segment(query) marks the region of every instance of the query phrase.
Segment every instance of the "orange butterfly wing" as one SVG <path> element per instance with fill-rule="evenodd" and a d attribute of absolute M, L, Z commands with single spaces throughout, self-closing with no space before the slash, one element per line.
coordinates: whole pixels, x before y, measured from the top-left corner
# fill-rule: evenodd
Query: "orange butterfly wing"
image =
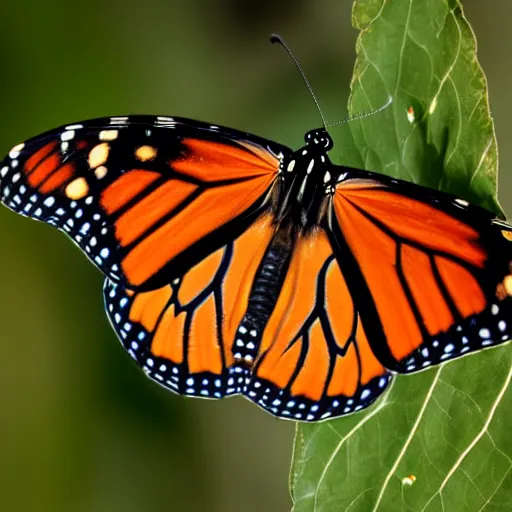
<path fill-rule="evenodd" d="M 334 235 L 344 249 L 352 254 L 361 277 L 360 289 L 350 290 L 361 305 L 362 322 L 366 327 L 372 349 L 387 368 L 404 373 L 417 371 L 434 364 L 498 343 L 507 338 L 505 318 L 512 312 L 510 297 L 505 293 L 498 297 L 497 288 L 510 271 L 508 262 L 510 229 L 493 223 L 491 213 L 439 193 L 432 192 L 430 197 L 422 187 L 423 197 L 414 196 L 420 187 L 398 182 L 368 179 L 353 179 L 339 183 L 333 201 L 335 224 L 341 230 Z"/>
<path fill-rule="evenodd" d="M 358 312 L 352 299 L 344 277 L 325 232 L 319 230 L 309 236 L 298 240 L 294 248 L 291 262 L 275 307 L 264 330 L 252 376 L 245 392 L 247 397 L 274 415 L 295 419 L 311 421 L 338 416 L 359 410 L 373 402 L 386 388 L 391 378 L 390 374 L 375 357 L 370 347 Z"/>
<path fill-rule="evenodd" d="M 177 393 L 204 397 L 215 398 L 241 392 L 245 382 L 244 372 L 230 372 L 235 363 L 233 355 L 233 342 L 236 330 L 247 308 L 252 280 L 263 257 L 274 232 L 271 215 L 264 215 L 249 227 L 239 238 L 214 252 L 170 284 L 155 290 L 145 291 L 133 291 L 109 280 L 105 281 L 104 293 L 107 311 L 112 324 L 126 350 L 153 380 Z"/>
<path fill-rule="evenodd" d="M 53 225 L 66 232 L 104 273 L 114 281 L 121 281 L 130 288 L 157 288 L 173 279 L 240 234 L 266 209 L 270 208 L 272 194 L 277 192 L 277 178 L 283 153 L 290 150 L 260 138 L 194 121 L 146 116 L 133 116 L 129 118 L 105 118 L 59 128 L 35 138 L 13 149 L 0 172 L 3 184 L 1 201 L 16 212 Z"/>
<path fill-rule="evenodd" d="M 100 202 L 109 215 L 121 211 L 114 223 L 115 236 L 124 252 L 121 267 L 131 286 L 140 286 L 147 282 L 178 256 L 189 257 L 193 246 L 222 227 L 225 231 L 230 222 L 246 211 L 265 195 L 276 178 L 280 160 L 251 143 L 234 146 L 211 141 L 188 138 L 181 141 L 183 154 L 169 164 L 175 174 L 174 179 L 167 179 L 158 188 L 149 191 L 146 186 L 137 191 L 138 200 L 130 207 L 126 208 L 133 198 L 124 196 L 148 178 L 151 173 L 138 170 L 133 170 L 126 173 L 103 192 Z"/>

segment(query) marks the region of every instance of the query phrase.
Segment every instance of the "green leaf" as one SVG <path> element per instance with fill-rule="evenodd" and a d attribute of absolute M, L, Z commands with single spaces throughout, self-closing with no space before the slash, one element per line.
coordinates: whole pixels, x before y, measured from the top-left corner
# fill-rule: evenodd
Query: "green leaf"
<path fill-rule="evenodd" d="M 350 108 L 352 114 L 365 113 L 382 105 L 391 97 L 394 103 L 383 112 L 348 124 L 353 136 L 337 146 L 340 163 L 349 163 L 456 194 L 501 214 L 496 198 L 497 151 L 493 125 L 489 112 L 486 81 L 476 57 L 476 45 L 474 36 L 457 0 L 401 0 L 390 2 L 379 0 L 359 0 L 354 3 L 353 24 L 362 31 L 357 42 L 357 60 L 353 74 Z M 410 109 L 414 119 L 407 117 Z"/>
<path fill-rule="evenodd" d="M 512 430 L 509 423 L 512 395 L 509 386 L 512 376 L 512 347 L 507 345 L 473 355 L 415 375 L 396 377 L 388 393 L 367 410 L 341 419 L 315 424 L 298 424 L 290 480 L 295 512 L 362 511 L 512 511 Z M 496 198 L 497 151 L 492 120 L 490 116 L 485 78 L 476 58 L 475 39 L 458 0 L 357 0 L 354 5 L 353 25 L 360 30 L 349 108 L 352 114 L 364 113 L 383 106 L 391 95 L 393 104 L 381 112 L 333 129 L 337 163 L 376 171 L 449 192 L 502 214 Z"/>

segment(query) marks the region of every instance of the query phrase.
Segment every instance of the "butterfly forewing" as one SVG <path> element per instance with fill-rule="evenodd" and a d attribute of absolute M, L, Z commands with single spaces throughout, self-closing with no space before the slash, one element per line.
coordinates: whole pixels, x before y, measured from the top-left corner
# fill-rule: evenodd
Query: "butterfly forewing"
<path fill-rule="evenodd" d="M 506 285 L 511 269 L 512 252 L 510 227 L 497 223 L 491 213 L 461 200 L 414 185 L 369 174 L 366 178 L 347 179 L 339 184 L 333 199 L 336 237 L 340 245 L 351 253 L 360 273 L 359 287 L 351 292 L 361 306 L 362 322 L 367 328 L 372 348 L 387 368 L 403 373 L 415 372 L 430 366 L 509 339 L 511 332 L 507 320 L 512 314 L 512 301 Z"/>
<path fill-rule="evenodd" d="M 267 141 L 238 132 L 191 121 L 161 117 L 134 116 L 100 119 L 63 127 L 28 141 L 14 148 L 0 166 L 2 202 L 18 213 L 49 223 L 66 232 L 110 279 L 121 280 L 132 288 L 155 288 L 164 284 L 244 231 L 263 209 L 271 207 L 268 196 L 276 180 L 285 148 Z"/>

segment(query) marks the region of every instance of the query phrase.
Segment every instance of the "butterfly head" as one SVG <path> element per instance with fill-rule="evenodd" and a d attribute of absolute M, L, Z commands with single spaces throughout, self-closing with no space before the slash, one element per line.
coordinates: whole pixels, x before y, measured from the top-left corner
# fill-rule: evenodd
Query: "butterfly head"
<path fill-rule="evenodd" d="M 332 139 L 325 128 L 318 129 L 312 130 L 305 134 L 305 141 L 308 146 L 318 147 L 322 152 L 326 152 L 330 150 L 334 146 Z"/>

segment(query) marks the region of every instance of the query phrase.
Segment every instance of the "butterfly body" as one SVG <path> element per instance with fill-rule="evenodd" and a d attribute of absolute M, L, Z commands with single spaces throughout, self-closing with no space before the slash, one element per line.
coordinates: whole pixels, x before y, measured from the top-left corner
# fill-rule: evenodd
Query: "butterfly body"
<path fill-rule="evenodd" d="M 0 164 L 0 200 L 14 212 L 48 223 L 67 233 L 105 276 L 104 294 L 106 311 L 124 348 L 151 379 L 179 394 L 211 398 L 242 394 L 276 416 L 311 422 L 351 413 L 369 406 L 385 391 L 393 374 L 414 372 L 508 340 L 512 332 L 512 228 L 491 213 L 456 197 L 371 172 L 334 165 L 327 156 L 334 143 L 323 128 L 306 133 L 305 145 L 296 152 L 277 143 L 235 130 L 179 118 L 144 116 L 101 118 L 62 127 L 15 146 Z"/>

